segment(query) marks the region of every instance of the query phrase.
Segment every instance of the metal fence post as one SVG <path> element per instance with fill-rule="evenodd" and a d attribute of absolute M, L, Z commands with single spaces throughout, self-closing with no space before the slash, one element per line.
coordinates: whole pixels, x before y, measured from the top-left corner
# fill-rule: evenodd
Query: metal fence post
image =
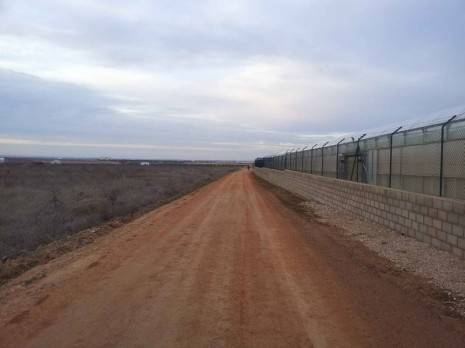
<path fill-rule="evenodd" d="M 295 149 L 294 153 L 293 170 L 296 171 L 297 169 L 297 153 L 299 149 L 297 149 L 299 148 Z"/>
<path fill-rule="evenodd" d="M 359 160 L 360 144 L 359 144 L 361 139 L 366 136 L 366 133 L 365 133 L 358 138 L 356 142 L 357 144 L 355 156 L 355 161 L 352 167 L 352 170 L 350 180 L 354 179 L 353 178 L 354 171 L 356 170 L 356 180 L 358 183 L 359 179 L 359 166 L 358 162 Z M 354 140 L 353 136 L 352 139 Z"/>
<path fill-rule="evenodd" d="M 392 184 L 392 160 L 393 142 L 393 137 L 402 127 L 403 126 L 399 126 L 395 131 L 390 134 L 390 144 L 389 163 L 389 186 L 387 187 L 391 188 Z"/>
<path fill-rule="evenodd" d="M 346 139 L 344 138 L 342 138 L 336 145 L 336 178 L 339 178 L 339 147 L 340 143 Z"/>
<path fill-rule="evenodd" d="M 289 154 L 289 170 L 293 170 L 293 154 L 294 148 L 292 149 L 291 150 Z"/>
<path fill-rule="evenodd" d="M 309 146 L 305 146 L 302 150 L 302 154 L 301 165 L 301 171 L 304 172 L 304 153 L 305 149 Z"/>
<path fill-rule="evenodd" d="M 325 142 L 322 146 L 321 151 L 322 149 L 322 156 L 321 171 L 321 175 L 324 176 L 324 147 L 330 142 L 329 141 Z"/>
<path fill-rule="evenodd" d="M 444 147 L 444 131 L 445 127 L 457 117 L 457 115 L 454 115 L 444 123 L 442 124 L 441 129 L 441 133 L 440 154 L 440 161 L 439 190 L 439 196 L 443 196 L 443 167 Z"/>
<path fill-rule="evenodd" d="M 313 150 L 317 145 L 318 144 L 314 144 L 311 149 L 310 151 L 311 151 L 310 172 L 312 175 L 313 173 Z"/>
<path fill-rule="evenodd" d="M 357 183 L 359 180 L 359 162 L 360 146 L 360 140 L 366 136 L 366 134 L 365 132 L 357 141 L 357 158 L 356 156 L 357 162 Z"/>
<path fill-rule="evenodd" d="M 294 148 L 292 148 L 289 153 L 289 161 L 288 168 L 289 170 L 293 170 L 293 154 Z"/>
<path fill-rule="evenodd" d="M 299 148 L 297 148 L 295 152 L 294 170 L 297 171 L 298 169 L 298 156 Z"/>
<path fill-rule="evenodd" d="M 298 169 L 299 165 L 299 161 L 298 157 L 299 153 L 299 148 L 296 152 L 296 157 L 295 170 L 298 171 L 299 167 Z"/>

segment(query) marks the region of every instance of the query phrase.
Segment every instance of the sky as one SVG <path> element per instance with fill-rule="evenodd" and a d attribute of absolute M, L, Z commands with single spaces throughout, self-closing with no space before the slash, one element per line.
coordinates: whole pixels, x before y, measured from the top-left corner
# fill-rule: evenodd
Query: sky
<path fill-rule="evenodd" d="M 419 120 L 465 108 L 465 1 L 461 0 L 305 0 L 186 1 L 102 0 L 0 0 L 0 155 L 142 158 L 161 159 L 248 160 L 261 155 L 268 155 L 379 127 L 389 127 L 413 119 Z"/>

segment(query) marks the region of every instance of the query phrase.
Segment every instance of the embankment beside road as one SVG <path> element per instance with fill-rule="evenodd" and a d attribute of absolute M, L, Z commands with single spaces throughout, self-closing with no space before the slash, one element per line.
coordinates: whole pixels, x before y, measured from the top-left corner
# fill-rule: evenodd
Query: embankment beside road
<path fill-rule="evenodd" d="M 72 234 L 88 227 L 93 226 L 117 217 L 135 213 L 145 209 L 153 208 L 173 198 L 189 192 L 202 185 L 217 179 L 238 168 L 232 166 L 210 165 L 165 165 L 147 166 L 125 165 L 85 164 L 42 165 L 31 163 L 5 165 L 0 166 L 0 262 L 2 258 L 13 257 Z"/>
<path fill-rule="evenodd" d="M 259 177 L 275 185 L 305 198 L 347 210 L 352 214 L 387 227 L 397 232 L 427 243 L 436 248 L 450 252 L 462 258 L 465 256 L 465 202 L 444 198 L 431 196 L 342 180 L 293 171 L 262 168 L 255 168 L 254 173 Z"/>

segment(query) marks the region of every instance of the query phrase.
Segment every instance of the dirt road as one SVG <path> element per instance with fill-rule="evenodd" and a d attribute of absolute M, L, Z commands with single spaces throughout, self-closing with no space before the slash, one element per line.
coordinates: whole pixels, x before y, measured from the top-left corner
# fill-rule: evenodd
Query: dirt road
<path fill-rule="evenodd" d="M 356 243 L 346 239 L 333 227 L 321 223 L 295 210 L 296 199 L 256 181 L 250 171 L 239 171 L 144 216 L 89 245 L 29 271 L 0 289 L 0 347 L 275 347 L 386 347 L 465 347 L 465 322 L 447 314 L 437 293 L 422 280 L 395 269 L 387 262 Z"/>

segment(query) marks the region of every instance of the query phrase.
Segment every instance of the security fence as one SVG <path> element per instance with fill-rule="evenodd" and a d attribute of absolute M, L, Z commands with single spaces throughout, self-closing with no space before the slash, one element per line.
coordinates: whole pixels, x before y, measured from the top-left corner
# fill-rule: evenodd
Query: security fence
<path fill-rule="evenodd" d="M 322 145 L 268 157 L 261 158 L 256 160 L 256 165 L 275 169 L 300 171 L 320 175 L 427 194 L 459 199 L 465 199 L 465 113 L 451 117 L 444 121 L 417 127 L 411 127 L 407 129 L 399 127 L 390 133 L 369 137 L 365 134 L 357 138 L 343 139 L 330 145 L 328 141 Z"/>

